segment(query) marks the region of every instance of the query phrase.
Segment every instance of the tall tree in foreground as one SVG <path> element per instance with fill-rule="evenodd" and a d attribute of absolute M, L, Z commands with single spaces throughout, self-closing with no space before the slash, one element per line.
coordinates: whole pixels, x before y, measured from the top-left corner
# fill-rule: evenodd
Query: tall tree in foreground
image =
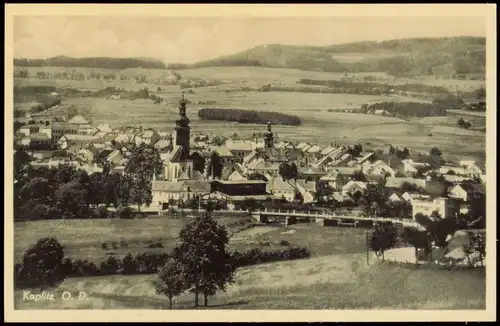
<path fill-rule="evenodd" d="M 426 231 L 421 231 L 415 228 L 411 227 L 406 227 L 403 231 L 403 236 L 406 241 L 415 248 L 415 254 L 416 262 L 418 262 L 418 250 L 423 249 L 428 254 L 431 250 L 431 241 L 430 237 Z"/>
<path fill-rule="evenodd" d="M 199 294 L 203 294 L 205 298 L 205 305 L 207 305 L 207 297 L 216 293 L 217 289 L 224 291 L 225 285 L 233 281 L 234 269 L 226 249 L 229 239 L 226 229 L 222 226 L 218 225 L 211 215 L 211 208 L 208 204 L 206 215 L 192 219 L 180 232 L 180 245 L 174 249 L 174 256 L 181 262 L 184 272 L 184 279 L 190 291 L 195 294 L 195 307 L 199 307 Z"/>
<path fill-rule="evenodd" d="M 162 294 L 166 295 L 169 300 L 169 308 L 172 309 L 172 299 L 177 296 L 184 292 L 186 288 L 186 284 L 184 280 L 184 272 L 182 263 L 174 257 L 170 257 L 167 261 L 164 266 L 159 269 L 158 273 L 157 278 L 154 282 L 155 289 L 158 294 Z"/>
<path fill-rule="evenodd" d="M 396 245 L 398 236 L 396 227 L 389 223 L 383 223 L 375 226 L 374 231 L 371 233 L 370 244 L 371 249 L 380 257 L 381 255 L 384 261 L 385 258 L 384 254 L 385 251 L 392 248 Z"/>

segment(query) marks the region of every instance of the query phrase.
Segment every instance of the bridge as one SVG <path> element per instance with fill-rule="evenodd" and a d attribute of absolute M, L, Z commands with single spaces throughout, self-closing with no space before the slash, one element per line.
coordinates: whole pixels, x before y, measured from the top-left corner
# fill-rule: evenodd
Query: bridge
<path fill-rule="evenodd" d="M 328 213 L 316 212 L 308 212 L 292 210 L 285 210 L 275 209 L 273 210 L 265 209 L 263 210 L 250 211 L 244 210 L 213 210 L 217 213 L 251 214 L 254 219 L 260 222 L 267 223 L 271 221 L 285 221 L 287 225 L 303 222 L 305 220 L 308 222 L 313 221 L 317 223 L 321 223 L 326 226 L 353 226 L 370 227 L 379 223 L 390 223 L 396 226 L 405 227 L 414 227 L 420 229 L 424 227 L 410 219 L 403 219 L 384 217 L 373 217 L 351 216 Z M 186 212 L 195 211 L 197 212 L 205 210 L 201 209 L 181 209 Z M 158 215 L 163 215 L 164 211 L 160 211 Z"/>

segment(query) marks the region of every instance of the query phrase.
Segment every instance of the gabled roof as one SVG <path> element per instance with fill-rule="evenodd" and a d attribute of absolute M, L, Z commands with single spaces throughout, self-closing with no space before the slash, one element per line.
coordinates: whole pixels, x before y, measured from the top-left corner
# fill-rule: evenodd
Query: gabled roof
<path fill-rule="evenodd" d="M 268 184 L 268 187 L 271 192 L 275 192 L 282 191 L 280 192 L 289 191 L 294 191 L 294 186 L 290 184 L 291 183 L 285 181 L 280 177 L 275 177 L 270 180 Z"/>
<path fill-rule="evenodd" d="M 147 130 L 143 132 L 141 136 L 144 138 L 150 138 L 155 134 L 157 133 L 153 130 Z"/>
<path fill-rule="evenodd" d="M 425 188 L 426 186 L 427 181 L 424 179 L 408 178 L 392 177 L 388 177 L 387 179 L 386 177 L 386 182 L 385 187 L 390 188 L 399 188 L 405 183 L 413 184 L 422 188 Z"/>
<path fill-rule="evenodd" d="M 84 117 L 80 115 L 77 115 L 75 116 L 69 120 L 69 123 L 74 124 L 89 124 L 89 121 Z"/>
<path fill-rule="evenodd" d="M 189 159 L 189 153 L 185 153 L 187 152 L 183 149 L 185 148 L 180 146 L 175 146 L 172 152 L 171 159 L 170 157 L 170 162 L 181 162 L 188 161 Z"/>
<path fill-rule="evenodd" d="M 304 175 L 325 175 L 328 173 L 318 168 L 307 166 L 305 167 L 300 168 L 300 173 Z"/>
<path fill-rule="evenodd" d="M 365 189 L 367 188 L 367 184 L 364 182 L 351 180 L 341 188 L 344 189 L 342 190 L 348 189 L 353 186 L 356 186 L 360 188 L 361 189 Z"/>
<path fill-rule="evenodd" d="M 50 141 L 50 139 L 47 134 L 43 133 L 32 133 L 27 137 L 32 141 Z"/>
<path fill-rule="evenodd" d="M 234 157 L 233 153 L 227 148 L 226 147 L 218 146 L 219 147 L 214 147 L 213 150 L 215 152 L 221 157 L 224 158 L 230 158 Z"/>
<path fill-rule="evenodd" d="M 225 144 L 228 150 L 233 151 L 231 150 L 238 151 L 252 151 L 253 149 L 251 142 L 245 141 L 236 141 L 231 139 L 227 139 Z"/>

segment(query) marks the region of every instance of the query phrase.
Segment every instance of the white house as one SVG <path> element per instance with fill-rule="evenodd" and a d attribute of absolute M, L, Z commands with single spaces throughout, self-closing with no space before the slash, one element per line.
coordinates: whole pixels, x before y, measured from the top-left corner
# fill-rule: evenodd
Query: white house
<path fill-rule="evenodd" d="M 459 203 L 453 200 L 447 198 L 439 197 L 438 198 L 420 199 L 415 199 L 411 200 L 412 210 L 412 214 L 413 218 L 420 213 L 424 215 L 429 216 L 435 211 L 440 214 L 441 218 L 455 217 L 459 214 L 460 207 Z"/>
<path fill-rule="evenodd" d="M 283 198 L 290 202 L 294 201 L 295 197 L 295 189 L 293 185 L 288 182 L 285 181 L 279 176 L 272 178 L 267 185 L 268 188 L 268 192 L 279 198 Z M 308 199 L 312 199 L 309 196 L 308 197 Z"/>
<path fill-rule="evenodd" d="M 349 182 L 342 187 L 342 192 L 351 196 L 357 193 L 360 194 L 364 193 L 368 185 L 364 182 L 351 180 Z"/>

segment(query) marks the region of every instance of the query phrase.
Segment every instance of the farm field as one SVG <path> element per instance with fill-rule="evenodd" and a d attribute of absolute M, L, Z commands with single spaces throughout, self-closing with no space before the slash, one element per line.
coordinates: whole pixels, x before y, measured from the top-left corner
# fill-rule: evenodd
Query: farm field
<path fill-rule="evenodd" d="M 308 259 L 265 264 L 241 268 L 237 270 L 234 284 L 230 285 L 226 291 L 209 298 L 209 309 L 485 309 L 485 276 L 482 270 L 454 271 L 419 268 L 406 268 L 378 261 L 373 255 L 368 266 L 364 254 L 319 256 Z M 155 275 L 139 276 L 117 276 L 67 279 L 55 289 L 56 297 L 60 296 L 63 291 L 69 291 L 77 295 L 79 291 L 86 291 L 89 300 L 48 301 L 34 302 L 22 301 L 22 291 L 15 291 L 14 305 L 15 309 L 168 309 L 168 300 L 163 296 L 156 294 L 152 283 Z M 189 309 L 193 307 L 194 298 L 193 294 L 184 294 L 174 300 L 174 309 Z"/>
<path fill-rule="evenodd" d="M 176 245 L 181 228 L 188 222 L 189 218 L 171 218 L 163 216 L 129 220 L 117 219 L 67 220 L 50 220 L 23 222 L 14 222 L 14 239 L 16 260 L 20 258 L 23 252 L 40 238 L 45 237 L 54 237 L 64 246 L 66 255 L 73 259 L 88 259 L 99 262 L 111 255 L 120 257 L 129 252 L 133 254 L 152 251 L 169 252 Z M 307 246 L 313 256 L 318 256 L 359 252 L 365 250 L 364 230 L 359 228 L 347 228 L 325 227 L 312 224 L 299 224 L 286 227 L 282 225 L 254 226 L 234 234 L 230 241 L 229 249 L 245 251 L 254 248 L 260 248 L 264 250 L 281 249 L 287 246 Z M 226 224 L 243 219 L 252 223 L 248 216 L 225 216 L 216 218 L 220 224 Z M 148 241 L 159 241 L 163 244 L 164 248 L 145 248 Z M 118 244 L 123 240 L 127 245 L 122 247 Z M 108 244 L 108 248 L 102 248 L 103 241 Z M 118 245 L 114 248 L 110 247 L 112 242 Z M 288 245 L 280 242 L 287 241 Z"/>
<path fill-rule="evenodd" d="M 173 218 L 165 217 L 154 217 L 130 219 L 94 219 L 84 220 L 80 219 L 74 220 L 45 220 L 14 223 L 14 248 L 15 260 L 19 259 L 24 251 L 42 237 L 54 237 L 63 245 L 67 256 L 76 259 L 91 259 L 97 261 L 104 260 L 111 254 L 120 256 L 128 252 L 135 253 L 147 251 L 169 251 L 177 242 L 180 230 L 190 219 L 184 218 Z M 248 216 L 222 216 L 215 219 L 223 225 L 243 219 L 249 220 Z M 125 241 L 126 247 L 110 248 L 102 249 L 102 242 L 115 242 L 119 244 L 121 240 Z M 164 244 L 164 248 L 145 248 L 146 241 L 160 241 Z"/>

